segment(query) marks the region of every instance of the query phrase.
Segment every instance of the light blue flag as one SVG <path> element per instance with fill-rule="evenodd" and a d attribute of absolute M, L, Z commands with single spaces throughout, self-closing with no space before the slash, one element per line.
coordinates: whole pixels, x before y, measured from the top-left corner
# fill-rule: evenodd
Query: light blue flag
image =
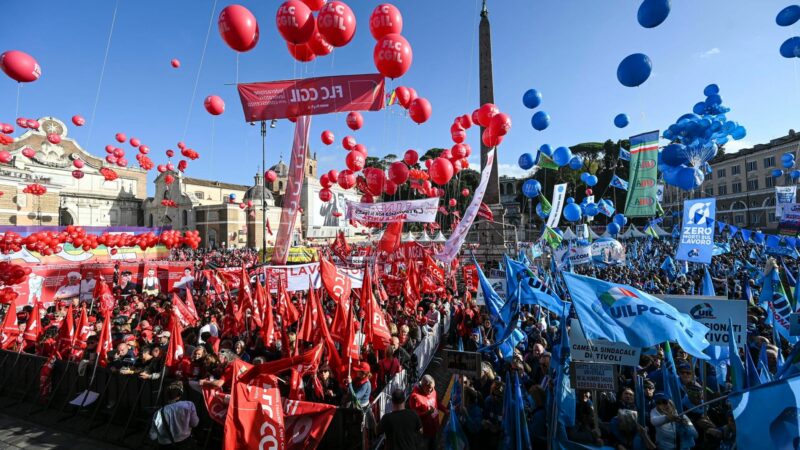
<path fill-rule="evenodd" d="M 718 220 L 717 223 L 718 233 L 720 233 L 720 234 L 724 231 L 726 224 L 727 223 L 722 222 Z"/>
<path fill-rule="evenodd" d="M 729 243 L 715 243 L 714 248 L 712 252 L 712 256 L 716 256 L 723 255 L 729 253 L 731 249 Z"/>
<path fill-rule="evenodd" d="M 669 256 L 667 256 L 664 261 L 660 267 L 666 274 L 670 279 L 675 278 L 675 267 L 673 259 Z"/>
<path fill-rule="evenodd" d="M 629 161 L 631 160 L 631 156 L 630 151 L 623 149 L 625 148 L 620 147 L 619 150 L 619 159 L 622 160 Z"/>
<path fill-rule="evenodd" d="M 622 179 L 616 175 L 613 175 L 613 176 L 610 182 L 610 186 L 619 189 L 626 191 L 628 190 L 628 181 Z"/>
<path fill-rule="evenodd" d="M 731 225 L 729 225 L 730 232 L 729 239 L 733 239 L 738 231 L 739 231 L 739 228 L 735 226 Z"/>
<path fill-rule="evenodd" d="M 751 388 L 762 384 L 761 381 L 759 372 L 752 358 L 751 352 L 747 349 L 745 350 L 746 368 L 746 388 Z"/>
<path fill-rule="evenodd" d="M 486 306 L 492 321 L 501 321 L 501 325 L 505 328 L 506 323 L 501 320 L 500 311 L 503 306 L 504 302 L 494 290 L 491 285 L 491 284 L 486 278 L 480 266 L 477 262 L 473 253 L 473 262 L 476 268 L 479 280 L 479 283 L 484 295 Z"/>
<path fill-rule="evenodd" d="M 520 289 L 516 289 L 516 295 L 508 300 L 499 313 L 500 318 L 496 322 L 495 331 L 496 341 L 490 345 L 478 349 L 479 352 L 489 352 L 498 349 L 504 360 L 511 360 L 514 348 L 521 342 L 527 339 L 527 335 L 521 330 L 520 325 L 521 312 L 519 300 Z"/>
<path fill-rule="evenodd" d="M 469 448 L 467 437 L 461 427 L 456 410 L 452 402 L 449 407 L 449 418 L 443 430 L 443 442 L 445 450 L 463 450 Z"/>
<path fill-rule="evenodd" d="M 730 368 L 732 387 L 733 391 L 737 391 L 742 390 L 745 386 L 746 381 L 745 376 L 745 369 L 736 346 L 736 340 L 733 331 L 732 320 L 729 317 L 728 336 L 729 364 Z"/>
<path fill-rule="evenodd" d="M 743 228 L 740 230 L 743 240 L 747 243 L 750 239 L 752 233 L 751 230 L 748 230 Z"/>
<path fill-rule="evenodd" d="M 800 416 L 797 412 L 800 408 L 800 377 L 794 377 L 762 385 L 744 392 L 734 393 L 729 399 L 732 405 L 732 413 L 736 423 L 736 443 L 738 449 L 796 449 L 800 438 Z"/>
<path fill-rule="evenodd" d="M 766 348 L 766 343 L 762 342 L 759 354 L 759 363 L 758 367 L 759 371 L 759 377 L 762 384 L 767 382 L 772 381 L 773 377 L 769 369 L 769 365 Z"/>
<path fill-rule="evenodd" d="M 702 287 L 702 296 L 716 296 L 715 290 L 713 285 L 713 281 L 707 266 L 704 266 L 704 275 Z"/>
<path fill-rule="evenodd" d="M 576 395 L 575 390 L 571 387 L 569 374 L 570 360 L 570 343 L 566 325 L 569 314 L 569 304 L 565 304 L 562 313 L 562 319 L 559 325 L 559 333 L 560 339 L 558 344 L 554 346 L 553 351 L 551 365 L 553 371 L 556 371 L 554 378 L 555 380 L 553 398 L 557 405 L 558 411 L 558 421 L 564 427 L 574 426 L 576 418 Z"/>
<path fill-rule="evenodd" d="M 562 273 L 581 322 L 587 339 L 604 339 L 616 342 L 622 342 L 635 347 L 651 347 L 666 341 L 676 341 L 688 353 L 701 359 L 709 359 L 702 351 L 710 344 L 705 338 L 708 328 L 665 302 L 659 299 L 632 287 L 569 273 Z"/>
<path fill-rule="evenodd" d="M 516 292 L 516 287 L 512 289 L 512 286 L 520 285 L 520 305 L 530 305 L 534 304 L 539 305 L 557 314 L 561 312 L 564 303 L 552 290 L 545 287 L 528 267 L 504 255 L 506 277 L 508 294 L 510 299 Z"/>

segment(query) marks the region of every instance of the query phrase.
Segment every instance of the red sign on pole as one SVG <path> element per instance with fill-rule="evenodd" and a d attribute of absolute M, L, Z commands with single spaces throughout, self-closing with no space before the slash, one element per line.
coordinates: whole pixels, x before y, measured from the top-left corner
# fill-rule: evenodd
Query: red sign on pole
<path fill-rule="evenodd" d="M 385 86 L 384 76 L 378 74 L 366 74 L 362 75 L 348 75 L 268 82 L 248 83 L 237 84 L 246 121 L 250 122 L 349 111 L 377 111 L 383 109 L 385 100 L 384 94 Z"/>

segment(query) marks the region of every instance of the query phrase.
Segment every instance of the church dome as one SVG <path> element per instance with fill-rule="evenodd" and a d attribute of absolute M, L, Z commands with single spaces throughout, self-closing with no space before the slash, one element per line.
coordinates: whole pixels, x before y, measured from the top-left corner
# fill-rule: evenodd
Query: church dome
<path fill-rule="evenodd" d="M 262 197 L 262 190 L 264 200 L 268 200 L 275 201 L 271 191 L 268 189 L 264 190 L 263 183 L 263 178 L 260 173 L 255 176 L 255 185 L 249 188 L 245 193 L 244 197 L 244 201 L 251 200 L 260 201 Z"/>
<path fill-rule="evenodd" d="M 271 170 L 275 172 L 278 176 L 279 177 L 287 177 L 288 175 L 288 167 L 281 159 L 276 165 L 272 166 L 269 170 Z"/>

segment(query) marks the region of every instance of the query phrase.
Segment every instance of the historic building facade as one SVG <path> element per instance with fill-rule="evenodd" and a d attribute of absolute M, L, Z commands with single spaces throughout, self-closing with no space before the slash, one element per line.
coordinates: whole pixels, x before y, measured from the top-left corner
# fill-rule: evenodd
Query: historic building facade
<path fill-rule="evenodd" d="M 65 122 L 53 117 L 39 118 L 39 130 L 27 130 L 10 144 L 5 146 L 0 145 L 0 150 L 6 150 L 13 156 L 9 164 L 0 164 L 0 225 L 40 225 L 55 226 L 72 224 L 86 226 L 143 226 L 142 203 L 147 196 L 146 172 L 137 168 L 112 166 L 119 177 L 113 181 L 106 181 L 99 170 L 107 165 L 104 159 L 94 156 L 82 148 L 76 140 L 69 136 L 69 129 Z M 23 193 L 24 188 L 33 182 L 47 187 L 47 193 L 40 196 Z M 84 161 L 83 178 L 79 179 L 73 177 L 73 161 L 77 159 Z M 46 136 L 50 134 L 58 135 L 61 139 L 58 144 L 50 143 Z M 30 159 L 21 153 L 27 147 L 35 152 Z"/>

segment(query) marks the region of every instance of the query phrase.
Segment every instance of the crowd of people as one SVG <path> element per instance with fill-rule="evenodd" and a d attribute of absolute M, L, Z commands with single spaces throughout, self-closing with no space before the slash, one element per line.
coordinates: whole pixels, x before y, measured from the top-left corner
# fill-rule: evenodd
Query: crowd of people
<path fill-rule="evenodd" d="M 436 448 L 447 422 L 446 397 L 454 402 L 454 413 L 472 449 L 504 442 L 508 380 L 517 379 L 522 389 L 527 430 L 532 448 L 543 448 L 554 435 L 585 445 L 609 445 L 619 449 L 733 448 L 736 427 L 728 403 L 721 401 L 695 408 L 731 392 L 730 379 L 716 366 L 694 359 L 675 344 L 667 356 L 663 347 L 644 349 L 637 367 L 619 366 L 616 391 L 575 391 L 574 423 L 566 427 L 554 426 L 552 397 L 557 368 L 550 364 L 576 311 L 566 318 L 535 305 L 522 306 L 520 327 L 525 336 L 509 358 L 502 358 L 497 350 L 485 351 L 498 338 L 490 312 L 476 303 L 474 294 L 448 286 L 436 293 L 422 295 L 414 311 L 408 309 L 403 297 L 377 295 L 392 337 L 386 347 L 379 350 L 365 340 L 363 302 L 353 301 L 355 335 L 361 357 L 348 363 L 346 372 L 333 365 L 327 352 L 316 372 L 303 375 L 299 392 L 284 379 L 279 385 L 283 396 L 362 410 L 370 418 L 366 423 L 372 436 L 383 436 L 388 448 Z M 61 359 L 96 361 L 104 320 L 109 320 L 113 350 L 104 355 L 104 364 L 115 373 L 147 379 L 170 377 L 198 390 L 206 386 L 230 390 L 234 360 L 259 365 L 307 351 L 314 344 L 299 337 L 298 320 L 287 320 L 287 307 L 302 312 L 308 305 L 308 292 L 289 292 L 289 306 L 274 297 L 269 303 L 274 311 L 274 338 L 266 345 L 264 334 L 247 313 L 243 328 L 231 327 L 229 303 L 237 296 L 216 292 L 215 283 L 203 275 L 207 268 L 247 266 L 257 263 L 258 254 L 250 250 L 208 251 L 172 250 L 171 259 L 195 262 L 195 270 L 172 292 L 149 290 L 147 283 L 134 283 L 123 273 L 111 280 L 115 303 L 113 309 L 104 315 L 90 297 L 59 298 L 51 308 L 41 310 L 42 335 L 34 337 L 24 333 L 35 309 L 27 305 L 16 314 L 20 335 L 7 349 L 49 356 L 59 351 Z M 716 256 L 709 267 L 716 291 L 736 300 L 748 299 L 747 349 L 754 360 L 767 360 L 768 370 L 775 374 L 791 347 L 768 323 L 768 312 L 752 301 L 760 289 L 759 269 L 767 260 L 757 246 L 734 239 L 728 253 Z M 697 267 L 664 266 L 665 259 L 674 256 L 674 241 L 647 239 L 628 244 L 628 257 L 625 265 L 603 268 L 582 265 L 571 270 L 654 293 L 699 294 L 705 271 Z M 480 376 L 454 376 L 451 386 L 438 386 L 430 375 L 417 378 L 416 345 L 447 319 L 451 326 L 442 346 L 470 352 L 482 351 Z M 185 302 L 192 298 L 199 320 L 181 331 L 184 353 L 174 370 L 165 370 L 175 296 Z M 409 376 L 410 391 L 390 391 L 394 412 L 381 418 L 371 417 L 370 402 L 404 369 Z M 87 329 L 67 350 L 59 339 L 61 325 L 69 313 L 73 322 Z M 665 371 L 672 360 L 680 378 L 681 404 L 676 405 L 671 395 L 665 394 Z M 323 294 L 322 311 L 328 327 L 333 326 L 338 304 Z M 534 259 L 537 273 L 549 272 L 548 265 Z M 458 384 L 460 393 L 456 402 L 452 385 Z M 797 270 L 795 265 L 786 261 L 785 271 Z M 561 291 L 564 300 L 569 300 L 569 292 Z M 168 396 L 175 401 L 175 387 Z M 376 294 L 383 289 L 376 283 Z"/>

